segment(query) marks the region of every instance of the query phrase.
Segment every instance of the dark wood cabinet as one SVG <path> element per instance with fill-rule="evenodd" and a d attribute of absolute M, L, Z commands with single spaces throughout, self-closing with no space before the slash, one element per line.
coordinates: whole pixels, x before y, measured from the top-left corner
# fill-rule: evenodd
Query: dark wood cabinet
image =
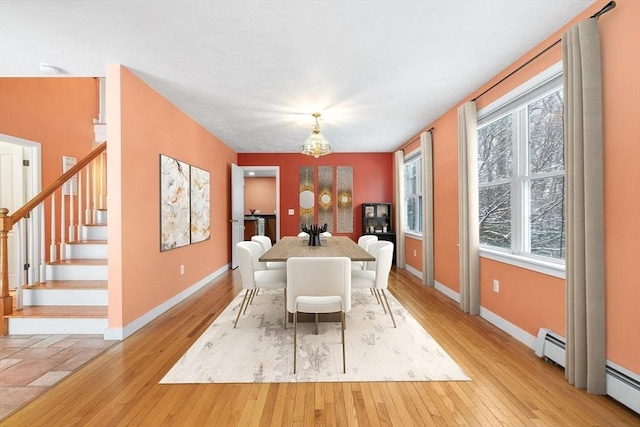
<path fill-rule="evenodd" d="M 276 239 L 276 220 L 275 215 L 263 215 L 257 216 L 246 216 L 244 220 L 244 240 L 249 241 L 253 235 L 257 235 L 260 234 L 259 219 L 264 219 L 264 230 L 263 234 L 271 238 L 272 243 L 275 243 Z"/>
<path fill-rule="evenodd" d="M 389 241 L 396 244 L 396 237 L 392 227 L 392 205 L 389 203 L 362 203 L 362 235 L 374 235 L 378 237 L 378 240 Z M 395 265 L 395 250 L 394 252 L 393 264 Z"/>

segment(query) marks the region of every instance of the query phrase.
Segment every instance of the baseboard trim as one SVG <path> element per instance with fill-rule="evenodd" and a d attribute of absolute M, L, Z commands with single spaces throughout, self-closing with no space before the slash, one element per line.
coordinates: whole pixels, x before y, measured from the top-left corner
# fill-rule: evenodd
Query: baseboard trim
<path fill-rule="evenodd" d="M 407 264 L 405 264 L 405 270 L 422 280 L 423 276 L 421 271 Z"/>
<path fill-rule="evenodd" d="M 147 324 L 202 288 L 207 284 L 229 270 L 231 265 L 227 264 L 197 282 L 193 285 L 151 310 L 127 325 L 123 328 L 107 328 L 104 333 L 104 340 L 123 340 L 132 335 Z"/>
<path fill-rule="evenodd" d="M 520 328 L 497 315 L 482 307 L 480 309 L 480 317 L 488 321 L 492 324 L 524 344 L 533 350 L 535 350 L 536 346 L 537 337 L 532 335 Z"/>

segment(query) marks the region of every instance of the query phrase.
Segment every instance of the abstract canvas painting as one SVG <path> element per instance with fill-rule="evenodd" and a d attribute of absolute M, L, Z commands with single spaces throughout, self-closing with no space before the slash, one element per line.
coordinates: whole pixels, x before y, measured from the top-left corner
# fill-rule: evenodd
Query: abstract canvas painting
<path fill-rule="evenodd" d="M 200 242 L 209 239 L 210 235 L 210 177 L 208 171 L 192 166 L 191 167 L 191 199 L 190 203 L 191 209 L 191 243 Z"/>
<path fill-rule="evenodd" d="M 179 160 L 160 154 L 160 173 L 161 177 L 160 192 L 160 216 L 161 238 L 160 250 L 165 251 L 190 244 L 190 169 L 188 164 Z"/>

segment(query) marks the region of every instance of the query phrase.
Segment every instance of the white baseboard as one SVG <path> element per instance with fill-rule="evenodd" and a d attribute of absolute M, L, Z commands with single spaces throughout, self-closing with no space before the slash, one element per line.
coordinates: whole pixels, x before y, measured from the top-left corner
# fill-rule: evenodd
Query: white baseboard
<path fill-rule="evenodd" d="M 441 283 L 437 281 L 435 281 L 435 283 L 434 287 L 439 291 L 451 299 L 458 303 L 460 302 L 460 297 L 459 293 L 456 292 Z"/>
<path fill-rule="evenodd" d="M 128 337 L 159 316 L 191 295 L 216 278 L 224 273 L 229 269 L 230 265 L 227 264 L 178 294 L 146 313 L 127 325 L 123 328 L 109 328 L 104 331 L 104 340 L 123 340 Z"/>
<path fill-rule="evenodd" d="M 505 332 L 532 349 L 535 350 L 537 337 L 530 334 L 522 329 L 482 307 L 480 309 L 480 317 L 488 321 L 492 324 Z"/>
<path fill-rule="evenodd" d="M 411 266 L 407 264 L 405 264 L 405 268 L 407 271 L 420 279 L 424 278 L 423 277 L 422 272 Z"/>

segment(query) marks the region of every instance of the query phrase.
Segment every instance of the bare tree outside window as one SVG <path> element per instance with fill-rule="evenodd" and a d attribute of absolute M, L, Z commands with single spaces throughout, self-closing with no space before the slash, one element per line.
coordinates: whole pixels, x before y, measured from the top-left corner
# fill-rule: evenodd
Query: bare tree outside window
<path fill-rule="evenodd" d="M 529 254 L 557 259 L 565 259 L 564 188 L 563 93 L 561 88 L 538 98 L 518 105 L 504 115 L 481 126 L 478 130 L 479 225 L 480 244 L 507 250 L 519 254 Z"/>

